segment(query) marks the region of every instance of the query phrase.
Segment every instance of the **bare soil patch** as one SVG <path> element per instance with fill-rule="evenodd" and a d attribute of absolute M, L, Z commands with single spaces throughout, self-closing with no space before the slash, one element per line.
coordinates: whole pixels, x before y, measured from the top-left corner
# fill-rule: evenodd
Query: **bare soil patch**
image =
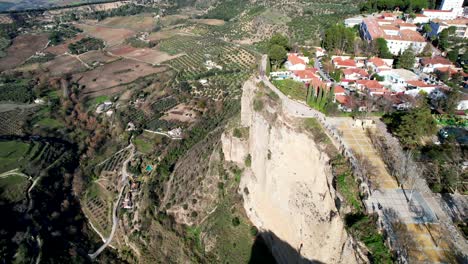
<path fill-rule="evenodd" d="M 128 45 L 120 45 L 108 50 L 114 55 L 119 56 L 144 62 L 151 64 L 159 64 L 166 61 L 179 57 L 177 56 L 172 56 L 164 52 L 155 49 L 145 48 L 135 48 Z"/>
<path fill-rule="evenodd" d="M 226 24 L 224 20 L 214 19 L 191 19 L 190 21 L 201 24 L 210 25 L 218 26 Z"/>
<path fill-rule="evenodd" d="M 14 68 L 22 63 L 37 52 L 42 50 L 48 42 L 48 36 L 45 34 L 39 34 L 35 35 L 31 34 L 17 36 L 13 41 L 12 45 L 6 51 L 7 55 L 3 58 L 0 59 L 0 71 Z"/>
<path fill-rule="evenodd" d="M 151 33 L 148 38 L 151 41 L 158 41 L 170 38 L 177 34 L 182 32 L 182 31 L 177 29 L 173 29 L 171 30 L 167 30 L 155 32 Z"/>
<path fill-rule="evenodd" d="M 173 121 L 177 121 L 181 122 L 190 123 L 194 122 L 197 118 L 198 115 L 196 111 L 193 110 L 193 108 L 185 104 L 179 104 L 166 112 L 164 116 L 161 118 L 162 120 Z"/>
<path fill-rule="evenodd" d="M 65 53 L 68 52 L 68 45 L 73 43 L 77 42 L 85 37 L 85 35 L 83 34 L 79 34 L 73 38 L 70 39 L 61 44 L 54 46 L 49 46 L 46 50 L 45 48 L 45 52 L 51 53 L 56 55 L 60 55 Z"/>
<path fill-rule="evenodd" d="M 80 85 L 84 87 L 83 94 L 87 95 L 95 93 L 99 91 L 105 91 L 104 94 L 113 94 L 123 89 L 124 88 L 110 89 L 124 84 L 132 82 L 141 77 L 152 74 L 164 71 L 166 67 L 154 67 L 146 63 L 136 61 L 127 59 L 112 62 L 87 72 L 76 74 L 73 77 Z"/>
<path fill-rule="evenodd" d="M 121 28 L 128 29 L 136 31 L 151 31 L 155 25 L 156 20 L 152 15 L 148 14 L 141 15 L 132 16 L 118 17 L 113 17 L 107 18 L 99 23 L 99 25 L 115 28 Z"/>
<path fill-rule="evenodd" d="M 90 51 L 86 53 L 79 55 L 80 59 L 89 65 L 93 66 L 98 63 L 101 63 L 106 64 L 114 61 L 119 59 L 119 58 L 112 56 L 111 56 L 105 52 L 100 50 L 93 50 L 95 51 Z"/>
<path fill-rule="evenodd" d="M 84 71 L 87 69 L 78 59 L 72 56 L 64 55 L 63 55 L 56 57 L 54 60 L 44 63 L 43 66 L 45 68 L 49 71 L 52 76 L 57 76 L 70 73 L 74 73 Z"/>
<path fill-rule="evenodd" d="M 135 35 L 137 33 L 134 31 L 129 29 L 117 28 L 113 28 L 105 26 L 94 25 L 84 24 L 77 24 L 76 26 L 81 29 L 87 34 L 95 38 L 101 39 L 106 42 L 106 46 L 113 46 L 124 42 L 128 38 Z"/>

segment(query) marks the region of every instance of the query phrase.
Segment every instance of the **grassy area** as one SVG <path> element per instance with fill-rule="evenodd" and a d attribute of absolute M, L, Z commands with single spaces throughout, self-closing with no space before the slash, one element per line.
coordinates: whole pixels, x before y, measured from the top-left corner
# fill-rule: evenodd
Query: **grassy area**
<path fill-rule="evenodd" d="M 346 224 L 350 232 L 361 241 L 364 243 L 371 253 L 371 258 L 370 256 L 371 263 L 393 263 L 392 256 L 389 250 L 385 244 L 383 235 L 378 232 L 376 222 L 376 216 L 368 216 L 360 213 L 358 214 L 348 214 L 346 217 Z"/>
<path fill-rule="evenodd" d="M 55 119 L 49 118 L 44 118 L 40 120 L 36 123 L 43 127 L 55 129 L 64 127 L 64 124 L 61 122 Z"/>
<path fill-rule="evenodd" d="M 22 161 L 27 153 L 30 145 L 19 141 L 4 141 L 0 143 L 0 173 L 19 167 L 22 163 Z"/>
<path fill-rule="evenodd" d="M 362 210 L 362 206 L 360 201 L 359 192 L 357 184 L 352 176 L 349 172 L 344 172 L 338 176 L 337 179 L 337 190 L 345 197 L 346 201 L 352 205 L 356 211 L 360 211 Z"/>
<path fill-rule="evenodd" d="M 4 178 L 0 178 L 0 197 L 11 202 L 17 202 L 25 198 L 27 189 L 29 185 L 27 178 L 20 176 L 16 175 L 12 175 Z"/>
<path fill-rule="evenodd" d="M 273 84 L 283 93 L 288 96 L 292 98 L 292 99 L 305 101 L 307 94 L 307 90 L 304 84 L 303 83 L 294 81 L 294 80 L 287 79 L 285 80 L 277 80 L 273 81 Z"/>
<path fill-rule="evenodd" d="M 322 127 L 318 121 L 314 118 L 308 118 L 304 120 L 304 128 L 308 131 L 312 133 L 316 142 L 319 143 L 331 144 L 331 141 L 327 134 L 324 131 Z"/>
<path fill-rule="evenodd" d="M 147 154 L 151 152 L 154 148 L 156 144 L 158 144 L 162 142 L 164 136 L 147 132 L 144 132 L 144 133 L 135 138 L 133 141 L 139 151 Z"/>
<path fill-rule="evenodd" d="M 252 228 L 248 221 L 248 219 L 235 209 L 241 209 L 239 208 L 233 207 L 233 202 L 230 198 L 226 197 L 218 206 L 216 210 L 208 219 L 205 226 L 203 226 L 202 231 L 209 233 L 209 235 L 216 238 L 216 245 L 213 250 L 218 257 L 218 263 L 248 263 L 251 256 L 251 252 L 254 240 L 251 229 Z"/>

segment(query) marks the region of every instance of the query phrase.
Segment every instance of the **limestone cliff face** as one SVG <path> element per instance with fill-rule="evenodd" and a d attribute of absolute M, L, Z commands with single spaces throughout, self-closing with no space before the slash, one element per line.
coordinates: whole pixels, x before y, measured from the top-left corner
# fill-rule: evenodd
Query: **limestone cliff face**
<path fill-rule="evenodd" d="M 241 181 L 240 188 L 244 198 L 244 207 L 250 219 L 261 231 L 274 233 L 274 236 L 268 235 L 264 237 L 279 263 L 293 263 L 305 261 L 302 257 L 310 261 L 318 261 L 326 263 L 358 263 L 355 252 L 351 245 L 351 239 L 345 231 L 343 221 L 339 215 L 334 202 L 335 196 L 335 191 L 331 185 L 331 173 L 328 165 L 328 158 L 325 154 L 320 152 L 318 147 L 312 138 L 295 128 L 294 121 L 270 107 L 266 107 L 262 112 L 253 112 L 252 103 L 256 87 L 254 82 L 250 81 L 244 85 L 242 101 L 241 125 L 250 127 L 249 140 L 238 142 L 226 134 L 222 136 L 223 149 L 226 160 L 243 163 L 246 155 L 251 154 L 251 167 L 246 169 Z M 275 120 L 268 119 L 269 114 L 275 114 Z"/>

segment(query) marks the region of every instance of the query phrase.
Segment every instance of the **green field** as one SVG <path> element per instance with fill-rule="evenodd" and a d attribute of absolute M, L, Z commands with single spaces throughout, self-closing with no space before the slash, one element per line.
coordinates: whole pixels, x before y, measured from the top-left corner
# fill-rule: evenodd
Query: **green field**
<path fill-rule="evenodd" d="M 298 100 L 305 101 L 307 94 L 307 90 L 304 84 L 300 82 L 297 82 L 293 80 L 285 79 L 287 80 L 279 80 L 273 81 L 273 84 L 283 93 L 293 99 Z"/>
<path fill-rule="evenodd" d="M 61 122 L 55 119 L 49 118 L 44 118 L 36 123 L 43 127 L 55 129 L 64 127 L 64 124 Z"/>
<path fill-rule="evenodd" d="M 28 179 L 25 177 L 17 175 L 14 175 L 3 178 L 0 178 L 0 199 L 5 199 L 11 202 L 17 202 L 25 198 L 26 192 L 29 185 Z"/>
<path fill-rule="evenodd" d="M 19 141 L 2 141 L 0 144 L 0 173 L 17 168 L 25 162 L 24 158 L 28 151 L 30 145 Z"/>

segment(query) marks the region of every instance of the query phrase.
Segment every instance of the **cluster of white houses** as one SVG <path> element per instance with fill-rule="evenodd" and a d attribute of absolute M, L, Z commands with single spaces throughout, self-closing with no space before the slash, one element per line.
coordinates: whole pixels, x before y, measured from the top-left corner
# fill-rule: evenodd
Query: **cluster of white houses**
<path fill-rule="evenodd" d="M 354 94 L 364 94 L 376 98 L 381 98 L 393 102 L 396 108 L 401 109 L 404 107 L 409 107 L 408 103 L 402 99 L 406 96 L 416 96 L 422 94 L 430 96 L 437 96 L 442 95 L 442 92 L 450 89 L 444 84 L 433 79 L 423 78 L 419 75 L 411 71 L 404 69 L 393 69 L 393 59 L 384 59 L 376 57 L 370 57 L 332 56 L 331 61 L 334 68 L 342 72 L 342 78 L 335 83 L 324 81 L 318 73 L 317 69 L 309 66 L 309 58 L 296 53 L 289 53 L 287 62 L 285 64 L 286 70 L 270 73 L 270 77 L 275 80 L 290 79 L 304 83 L 308 86 L 315 87 L 334 87 L 335 102 L 338 103 L 340 110 L 349 112 L 356 109 L 364 110 L 366 108 L 355 100 Z M 434 57 L 432 58 L 420 58 L 414 66 L 418 71 L 427 75 L 439 71 L 451 74 L 458 73 L 465 75 L 460 69 L 455 67 L 452 62 L 443 57 Z M 466 110 L 468 105 L 462 101 L 460 105 L 460 110 Z"/>

